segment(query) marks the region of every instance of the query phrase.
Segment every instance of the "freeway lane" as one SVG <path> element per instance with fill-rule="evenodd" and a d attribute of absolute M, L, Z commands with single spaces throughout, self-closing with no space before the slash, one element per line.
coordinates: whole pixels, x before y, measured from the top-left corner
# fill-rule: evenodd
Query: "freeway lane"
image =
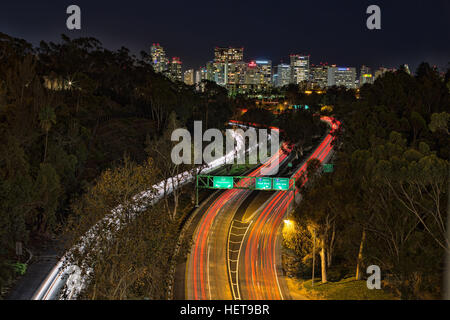
<path fill-rule="evenodd" d="M 204 212 L 194 234 L 194 243 L 186 265 L 185 286 L 185 298 L 198 300 L 209 299 L 283 299 L 291 296 L 282 293 L 284 285 L 279 280 L 277 275 L 276 246 L 279 241 L 277 234 L 283 217 L 293 199 L 293 192 L 276 192 L 260 210 L 252 210 L 256 213 L 246 221 L 241 221 L 237 214 L 238 209 L 245 210 L 242 206 L 248 196 L 251 192 L 243 190 L 229 190 L 222 193 Z M 329 133 L 308 159 L 315 158 L 322 160 L 330 153 L 333 137 Z M 292 177 L 299 178 L 306 167 L 306 160 L 302 166 Z M 328 118 L 322 118 L 332 126 L 332 131 L 338 127 Z M 260 176 L 260 170 L 255 170 L 249 176 Z M 274 155 L 284 159 L 287 155 L 279 153 Z"/>
<path fill-rule="evenodd" d="M 236 189 L 223 192 L 206 211 L 200 221 L 194 234 L 194 241 L 191 252 L 188 256 L 186 271 L 186 290 L 185 295 L 186 299 L 204 300 L 211 299 L 232 299 L 231 290 L 227 270 L 227 239 L 228 229 L 231 223 L 234 214 L 244 199 L 249 195 L 250 191 Z M 250 173 L 249 176 L 259 176 L 262 167 L 270 167 L 273 161 L 279 161 L 281 164 L 286 158 L 288 154 L 281 149 L 274 155 L 262 166 Z"/>
<path fill-rule="evenodd" d="M 287 214 L 288 208 L 294 197 L 292 192 L 281 191 L 277 193 L 269 200 L 259 216 L 255 219 L 247 235 L 243 241 L 239 263 L 239 288 L 242 299 L 259 300 L 276 300 L 285 299 L 291 296 L 286 291 L 286 287 L 278 276 L 277 267 L 278 262 L 276 253 L 277 243 L 280 244 L 279 231 L 283 217 Z M 331 143 L 334 139 L 330 132 L 311 156 L 307 159 L 293 177 L 298 179 L 306 169 L 306 164 L 309 159 L 316 158 L 323 162 L 329 155 L 332 149 Z M 332 124 L 329 118 L 322 119 L 329 123 L 333 130 L 337 129 L 338 124 Z"/>

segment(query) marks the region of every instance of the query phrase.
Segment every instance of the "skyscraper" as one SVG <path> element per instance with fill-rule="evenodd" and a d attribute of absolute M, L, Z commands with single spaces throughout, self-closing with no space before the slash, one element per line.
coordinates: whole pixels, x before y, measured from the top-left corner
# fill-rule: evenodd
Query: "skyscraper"
<path fill-rule="evenodd" d="M 352 67 L 337 67 L 333 66 L 328 68 L 328 86 L 345 86 L 346 88 L 353 89 L 357 86 L 355 86 L 356 76 L 356 69 Z"/>
<path fill-rule="evenodd" d="M 274 75 L 274 86 L 279 87 L 281 87 L 287 85 L 291 82 L 291 69 L 290 65 L 280 63 L 276 68 L 276 72 Z"/>
<path fill-rule="evenodd" d="M 300 55 L 296 54 L 292 54 L 291 56 L 290 54 L 291 77 L 291 83 L 298 84 L 301 82 L 305 81 L 309 81 L 310 63 L 310 57 L 308 56 Z"/>
<path fill-rule="evenodd" d="M 318 65 L 312 65 L 311 68 L 311 80 L 312 88 L 317 89 L 322 89 L 327 87 L 328 81 L 328 65 L 322 63 Z"/>
<path fill-rule="evenodd" d="M 258 66 L 255 61 L 250 61 L 247 66 L 244 77 L 244 84 L 250 86 L 257 86 L 260 82 L 260 74 Z"/>
<path fill-rule="evenodd" d="M 236 73 L 239 67 L 237 64 L 243 62 L 243 52 L 244 48 L 224 47 L 216 47 L 214 51 L 214 80 L 217 84 L 225 86 L 229 84 L 234 84 L 237 80 Z M 229 74 L 231 70 L 231 81 L 229 78 Z"/>
<path fill-rule="evenodd" d="M 173 57 L 171 62 L 169 66 L 169 75 L 168 73 L 169 78 L 173 81 L 182 81 L 182 63 L 179 57 Z"/>
<path fill-rule="evenodd" d="M 259 83 L 263 86 L 268 87 L 266 86 L 271 86 L 272 82 L 272 62 L 269 60 L 256 60 L 255 62 L 259 70 Z"/>
<path fill-rule="evenodd" d="M 194 85 L 194 71 L 193 69 L 189 69 L 184 72 L 184 83 L 188 85 Z"/>
<path fill-rule="evenodd" d="M 157 44 L 153 43 L 151 47 L 151 52 L 152 64 L 155 71 L 156 72 L 163 72 L 167 71 L 168 67 L 168 61 L 163 47 L 158 43 Z"/>
<path fill-rule="evenodd" d="M 195 73 L 195 84 L 197 84 L 201 82 L 202 81 L 201 76 L 201 68 L 200 70 L 196 70 Z"/>
<path fill-rule="evenodd" d="M 228 74 L 227 85 L 238 85 L 244 82 L 244 77 L 246 70 L 246 63 L 242 61 L 238 61 L 238 62 L 229 63 L 228 66 Z"/>
<path fill-rule="evenodd" d="M 362 67 L 361 65 L 360 73 L 359 86 L 361 87 L 365 84 L 373 84 L 374 78 L 370 68 L 364 65 Z"/>

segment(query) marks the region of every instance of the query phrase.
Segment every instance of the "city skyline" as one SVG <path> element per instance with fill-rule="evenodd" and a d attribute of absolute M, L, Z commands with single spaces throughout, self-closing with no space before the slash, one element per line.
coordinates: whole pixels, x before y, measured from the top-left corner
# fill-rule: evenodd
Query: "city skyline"
<path fill-rule="evenodd" d="M 354 67 L 358 69 L 365 66 L 373 70 L 382 68 L 393 69 L 397 69 L 401 66 L 405 64 L 409 66 L 409 64 L 405 62 L 401 62 L 397 65 L 393 65 L 381 64 L 370 65 L 367 63 L 363 63 L 359 65 L 353 63 L 345 64 L 325 59 L 318 62 L 309 54 L 298 53 L 289 53 L 282 57 L 278 60 L 271 59 L 271 57 L 267 55 L 262 55 L 258 57 L 253 57 L 249 58 L 244 55 L 244 59 L 242 61 L 248 62 L 257 61 L 268 61 L 272 62 L 272 66 L 285 65 L 290 65 L 290 60 L 289 62 L 291 56 L 299 55 L 310 56 L 310 66 L 316 66 L 325 65 L 341 67 Z M 183 64 L 183 72 L 192 69 L 196 71 L 200 69 L 205 67 L 207 63 L 215 61 L 214 60 L 213 48 L 210 49 L 210 59 L 198 64 L 199 65 L 194 66 L 186 64 L 183 56 L 174 54 L 168 54 L 168 52 L 165 52 L 165 56 L 167 59 L 167 64 L 172 58 L 176 58 L 181 60 Z M 150 46 L 159 46 L 164 49 L 166 46 L 164 43 L 154 42 Z M 215 46 L 214 48 L 238 48 L 239 46 L 235 47 L 230 45 L 231 46 Z M 146 51 L 150 53 L 153 51 L 151 49 Z M 441 69 L 442 72 L 447 69 Z M 427 60 L 422 62 L 428 62 Z M 239 47 L 241 48 L 246 49 L 243 47 Z"/>
<path fill-rule="evenodd" d="M 197 90 L 202 90 L 199 85 L 202 80 L 209 80 L 227 88 L 231 94 L 238 92 L 242 93 L 266 90 L 275 87 L 281 87 L 291 84 L 299 85 L 303 83 L 306 89 L 322 90 L 332 86 L 343 86 L 350 89 L 355 89 L 366 84 L 371 84 L 380 76 L 389 71 L 394 71 L 403 68 L 406 73 L 411 74 L 409 64 L 402 64 L 397 67 L 387 68 L 383 66 L 372 68 L 366 65 L 356 66 L 345 66 L 323 62 L 317 64 L 311 63 L 311 55 L 290 54 L 290 63 L 286 64 L 282 61 L 274 64 L 272 60 L 245 60 L 244 47 L 214 47 L 214 60 L 206 62 L 200 69 L 182 68 L 183 63 L 180 57 L 169 57 L 160 43 L 153 43 L 150 52 L 150 56 L 148 60 L 152 65 L 155 72 L 163 74 L 173 81 L 182 81 L 189 85 L 196 85 Z"/>

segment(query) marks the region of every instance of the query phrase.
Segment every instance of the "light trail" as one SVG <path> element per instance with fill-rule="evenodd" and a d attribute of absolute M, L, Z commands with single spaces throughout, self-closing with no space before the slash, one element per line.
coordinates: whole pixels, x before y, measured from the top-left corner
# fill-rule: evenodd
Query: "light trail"
<path fill-rule="evenodd" d="M 188 297 L 197 300 L 204 300 L 208 299 L 206 292 L 206 288 L 211 286 L 208 280 L 209 269 L 205 269 L 205 265 L 208 265 L 208 254 L 204 254 L 208 251 L 207 245 L 208 239 L 215 219 L 226 203 L 234 203 L 235 206 L 245 198 L 249 192 L 246 190 L 234 189 L 226 191 L 219 196 L 207 210 L 205 214 L 202 218 L 198 227 L 193 248 L 192 254 L 189 255 L 188 270 L 188 276 L 186 279 L 186 285 L 188 290 Z M 287 157 L 287 153 L 283 149 L 289 150 L 287 144 L 283 144 L 283 147 L 265 163 L 250 173 L 248 176 L 253 177 L 259 176 L 262 168 L 271 167 L 274 161 L 281 163 Z M 189 292 L 190 289 L 193 289 L 193 293 Z M 246 183 L 241 180 L 240 183 Z M 189 267 L 190 263 L 193 267 Z"/>
<path fill-rule="evenodd" d="M 241 295 L 244 299 L 257 300 L 276 300 L 283 299 L 283 295 L 279 284 L 276 268 L 276 242 L 279 235 L 278 231 L 289 206 L 294 199 L 294 192 L 281 191 L 276 193 L 265 207 L 252 226 L 247 238 L 243 240 L 245 242 L 244 249 L 244 255 L 239 263 L 243 263 L 243 291 Z M 312 154 L 292 177 L 298 179 L 305 172 L 308 160 L 316 158 L 321 162 L 328 156 L 332 149 L 331 143 L 335 140 L 332 134 L 340 126 L 339 122 L 333 123 L 334 119 L 327 117 L 322 117 L 322 120 L 327 122 L 331 128 L 330 132 Z M 306 177 L 301 184 L 304 185 L 307 181 Z M 295 190 L 295 195 L 299 190 Z"/>

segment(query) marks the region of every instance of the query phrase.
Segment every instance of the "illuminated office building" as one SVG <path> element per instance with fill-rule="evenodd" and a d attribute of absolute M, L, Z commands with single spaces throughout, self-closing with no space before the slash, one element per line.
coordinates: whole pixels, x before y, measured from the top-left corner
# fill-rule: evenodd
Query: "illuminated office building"
<path fill-rule="evenodd" d="M 271 86 L 272 82 L 272 62 L 269 60 L 256 60 L 255 62 L 259 71 L 259 83 L 263 86 Z"/>
<path fill-rule="evenodd" d="M 288 85 L 291 81 L 291 69 L 290 65 L 286 64 L 280 64 L 276 67 L 276 71 L 274 74 L 274 80 L 273 82 L 275 87 L 282 87 Z"/>
<path fill-rule="evenodd" d="M 209 80 L 208 75 L 208 69 L 205 67 L 201 67 L 200 69 L 196 71 L 195 78 L 195 83 L 199 83 L 203 81 L 204 80 Z"/>
<path fill-rule="evenodd" d="M 161 47 L 159 43 L 155 44 L 155 42 L 151 47 L 151 51 L 150 53 L 152 61 L 152 64 L 155 71 L 160 73 L 164 72 L 168 70 L 168 61 L 163 47 Z"/>
<path fill-rule="evenodd" d="M 291 56 L 290 54 L 291 77 L 291 83 L 298 84 L 305 81 L 307 82 L 309 81 L 310 63 L 310 57 L 296 54 L 292 54 Z"/>
<path fill-rule="evenodd" d="M 227 81 L 227 85 L 237 85 L 241 84 L 245 81 L 244 78 L 246 71 L 247 65 L 246 63 L 242 61 L 238 61 L 238 62 L 229 63 L 228 66 Z"/>
<path fill-rule="evenodd" d="M 201 78 L 201 68 L 200 70 L 196 70 L 195 73 L 195 84 L 196 84 L 200 83 L 202 79 Z"/>
<path fill-rule="evenodd" d="M 228 80 L 228 63 L 216 62 L 213 63 L 212 73 L 213 81 L 220 85 L 224 86 L 227 84 Z"/>
<path fill-rule="evenodd" d="M 352 67 L 333 67 L 328 67 L 328 87 L 335 86 L 343 86 L 347 88 L 352 89 L 356 88 L 355 82 L 356 80 L 356 69 Z"/>
<path fill-rule="evenodd" d="M 217 84 L 225 86 L 229 84 L 238 84 L 240 80 L 240 69 L 242 69 L 241 65 L 243 61 L 243 52 L 244 48 L 224 47 L 216 47 L 214 51 L 214 64 L 213 79 Z"/>
<path fill-rule="evenodd" d="M 260 74 L 258 66 L 255 61 L 251 61 L 247 66 L 245 72 L 244 78 L 244 82 L 243 84 L 247 85 L 254 86 L 258 85 L 260 82 Z"/>
<path fill-rule="evenodd" d="M 171 62 L 169 66 L 169 70 L 168 77 L 173 81 L 182 81 L 182 63 L 179 57 L 173 57 Z"/>
<path fill-rule="evenodd" d="M 193 69 L 189 69 L 184 72 L 184 83 L 188 85 L 194 85 L 194 71 Z"/>
<path fill-rule="evenodd" d="M 360 70 L 360 74 L 359 85 L 361 87 L 365 84 L 373 84 L 374 80 L 374 78 L 370 68 L 364 65 L 363 65 Z"/>
<path fill-rule="evenodd" d="M 318 65 L 312 65 L 311 68 L 311 75 L 310 79 L 311 83 L 311 87 L 314 89 L 322 89 L 327 87 L 328 83 L 328 65 L 322 63 Z"/>

